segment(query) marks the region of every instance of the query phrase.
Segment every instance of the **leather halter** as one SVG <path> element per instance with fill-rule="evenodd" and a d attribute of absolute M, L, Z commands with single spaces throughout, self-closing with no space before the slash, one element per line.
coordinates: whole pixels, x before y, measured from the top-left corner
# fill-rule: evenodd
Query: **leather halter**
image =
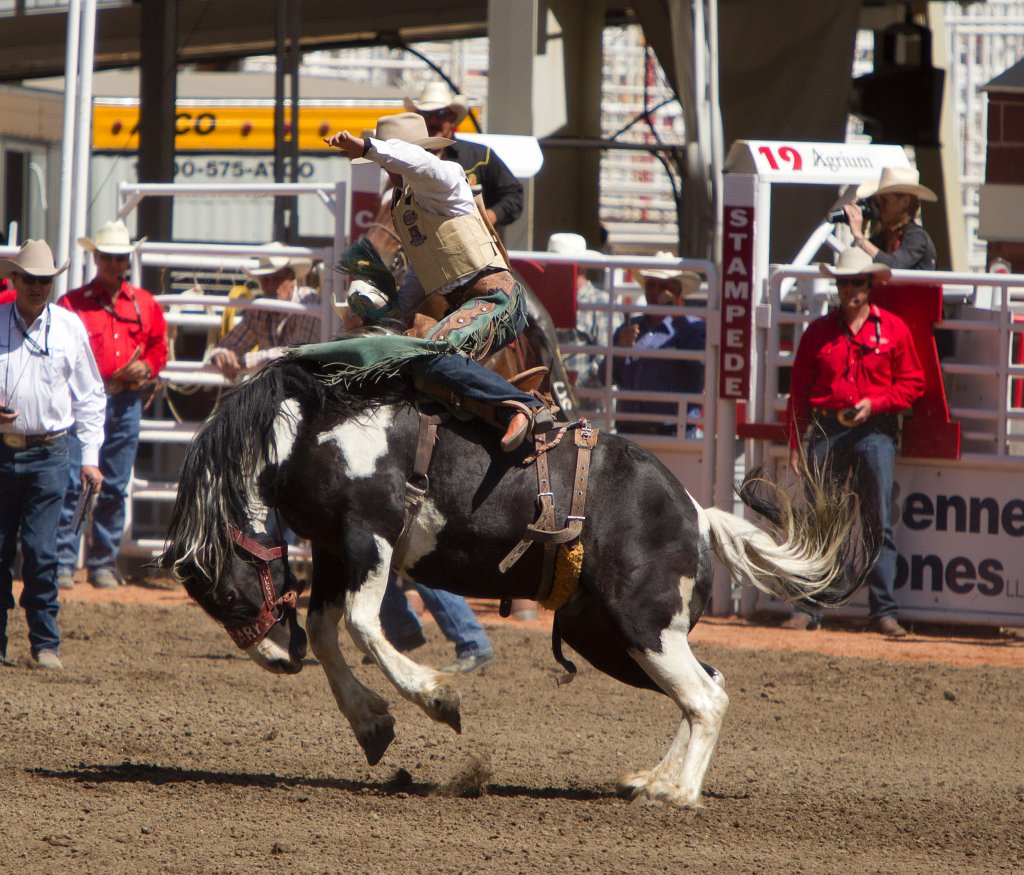
<path fill-rule="evenodd" d="M 289 590 L 289 582 L 294 580 L 288 571 L 287 560 L 287 543 L 283 542 L 274 547 L 266 547 L 231 524 L 229 528 L 232 541 L 256 560 L 263 594 L 263 604 L 256 620 L 232 627 L 225 624 L 226 631 L 240 649 L 247 649 L 263 640 L 271 629 L 281 618 L 274 614 L 276 610 L 294 609 L 303 587 L 296 585 Z M 281 558 L 285 564 L 286 578 L 285 589 L 280 597 L 276 597 L 269 563 Z"/>

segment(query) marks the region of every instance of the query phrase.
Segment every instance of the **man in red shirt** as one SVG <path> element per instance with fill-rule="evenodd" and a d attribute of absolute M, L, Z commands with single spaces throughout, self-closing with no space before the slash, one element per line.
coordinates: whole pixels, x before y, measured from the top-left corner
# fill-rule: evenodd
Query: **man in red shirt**
<path fill-rule="evenodd" d="M 870 621 L 881 633 L 898 638 L 907 634 L 898 621 L 894 587 L 897 556 L 890 517 L 899 412 L 910 407 L 924 392 L 924 374 L 906 324 L 896 316 L 869 303 L 872 284 L 888 280 L 891 271 L 858 249 L 850 248 L 842 252 L 834 269 L 822 264 L 822 274 L 836 279 L 839 308 L 811 323 L 801 338 L 792 370 L 789 406 L 790 466 L 798 476 L 802 470 L 800 440 L 809 427 L 807 458 L 810 470 L 823 471 L 834 481 L 849 484 L 859 497 L 862 515 L 875 522 L 884 536 L 881 551 L 868 580 Z M 819 617 L 800 610 L 785 624 L 790 628 L 817 628 Z"/>
<path fill-rule="evenodd" d="M 96 234 L 95 240 L 84 237 L 77 242 L 93 254 L 97 274 L 89 284 L 67 293 L 57 304 L 78 315 L 84 324 L 107 393 L 104 438 L 98 462 L 104 478 L 92 516 L 91 536 L 86 561 L 89 581 L 98 588 L 115 588 L 120 582 L 115 568 L 119 546 L 124 527 L 125 499 L 138 445 L 142 410 L 153 385 L 167 360 L 166 322 L 159 304 L 148 291 L 130 285 L 125 279 L 131 253 L 142 241 L 132 244 L 124 222 L 107 222 Z M 59 588 L 73 587 L 73 571 L 79 550 L 79 534 L 73 531 L 71 523 L 80 492 L 78 441 L 72 441 L 70 450 L 71 474 L 57 535 Z"/>

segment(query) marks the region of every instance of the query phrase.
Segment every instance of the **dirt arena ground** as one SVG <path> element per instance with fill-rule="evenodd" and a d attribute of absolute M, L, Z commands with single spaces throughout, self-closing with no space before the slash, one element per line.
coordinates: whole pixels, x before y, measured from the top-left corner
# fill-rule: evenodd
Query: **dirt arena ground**
<path fill-rule="evenodd" d="M 1024 871 L 1024 639 L 974 630 L 970 635 L 935 629 L 897 643 L 852 630 L 792 632 L 731 620 L 704 621 L 692 635 L 697 656 L 724 671 L 732 705 L 706 783 L 703 811 L 631 804 L 614 795 L 614 781 L 621 773 L 654 764 L 664 752 L 680 718 L 664 697 L 623 687 L 581 663 L 576 682 L 556 688 L 546 620 L 523 624 L 483 613 L 501 658 L 483 674 L 462 678 L 464 735 L 458 737 L 397 697 L 373 666 L 355 670 L 392 703 L 398 737 L 378 767 L 368 767 L 313 660 L 298 677 L 272 677 L 239 654 L 225 634 L 174 590 L 130 586 L 107 594 L 81 584 L 67 596 L 62 613 L 64 674 L 30 669 L 23 616 L 12 613 L 9 667 L 0 670 L 0 872 L 8 873 L 535 873 L 960 873 Z M 452 652 L 434 625 L 421 660 L 440 666 Z"/>

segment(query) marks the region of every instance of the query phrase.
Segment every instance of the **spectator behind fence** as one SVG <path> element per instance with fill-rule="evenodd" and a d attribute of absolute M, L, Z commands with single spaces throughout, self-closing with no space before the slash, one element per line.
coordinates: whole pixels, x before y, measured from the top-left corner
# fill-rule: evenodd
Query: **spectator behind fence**
<path fill-rule="evenodd" d="M 287 313 L 250 309 L 245 311 L 241 320 L 220 341 L 209 357 L 210 364 L 231 380 L 243 371 L 251 371 L 268 361 L 280 357 L 288 346 L 315 343 L 320 341 L 319 292 L 302 284 L 313 264 L 308 257 L 284 255 L 261 255 L 255 268 L 242 270 L 246 275 L 257 280 L 263 297 L 302 304 L 310 310 L 309 314 Z M 267 247 L 284 248 L 282 244 L 274 242 Z"/>
<path fill-rule="evenodd" d="M 78 317 L 86 328 L 106 394 L 103 444 L 98 457 L 103 479 L 91 517 L 85 562 L 89 582 L 99 588 L 116 588 L 120 581 L 117 571 L 117 559 L 125 522 L 125 501 L 138 446 L 142 412 L 168 359 L 166 322 L 160 306 L 148 291 L 131 285 L 125 278 L 131 254 L 142 241 L 132 244 L 127 227 L 120 220 L 105 223 L 92 239 L 84 236 L 77 242 L 92 254 L 97 273 L 91 282 L 62 296 L 58 304 Z M 73 530 L 72 522 L 81 489 L 82 444 L 74 434 L 69 441 L 69 480 L 57 534 L 58 587 L 69 590 L 74 584 L 73 571 L 79 555 L 80 534 Z"/>
<path fill-rule="evenodd" d="M 857 198 L 875 198 L 878 206 L 878 215 L 875 221 L 875 232 L 869 238 L 865 236 L 866 224 L 861 207 L 856 204 L 847 204 L 844 208 L 854 239 L 854 245 L 868 254 L 873 261 L 892 269 L 936 270 L 936 252 L 934 244 L 927 232 L 915 220 L 919 213 L 921 201 L 938 202 L 937 194 L 919 183 L 919 171 L 907 168 L 883 168 L 879 183 L 866 183 L 857 188 Z"/>
<path fill-rule="evenodd" d="M 868 579 L 869 621 L 880 633 L 896 638 L 907 635 L 897 618 L 898 606 L 894 593 L 897 557 L 891 519 L 896 441 L 899 429 L 898 413 L 912 405 L 924 392 L 925 378 L 906 324 L 894 315 L 870 303 L 871 287 L 888 279 L 891 271 L 860 250 L 850 247 L 841 254 L 834 269 L 822 264 L 821 273 L 836 280 L 839 298 L 838 309 L 810 323 L 799 342 L 792 371 L 788 416 L 791 470 L 803 474 L 801 439 L 808 430 L 807 467 L 839 485 L 848 484 L 858 496 L 865 527 L 882 535 L 881 551 Z M 816 629 L 820 623 L 820 614 L 799 608 L 784 625 L 792 629 Z"/>
<path fill-rule="evenodd" d="M 653 392 L 702 393 L 704 386 L 704 364 L 699 361 L 662 359 L 639 356 L 617 357 L 613 358 L 613 380 L 620 390 Z M 640 314 L 631 318 L 614 333 L 613 346 L 646 350 L 704 350 L 706 343 L 706 323 L 699 317 L 688 315 L 670 316 Z M 639 270 L 647 306 L 680 306 L 686 297 L 698 291 L 702 283 L 702 277 L 693 271 L 669 269 Z M 621 412 L 665 415 L 666 421 L 622 421 L 617 423 L 617 432 L 627 434 L 650 434 L 674 436 L 677 432 L 677 402 L 620 399 L 616 408 Z M 688 403 L 687 419 L 699 419 L 701 412 L 700 404 Z M 696 424 L 687 424 L 686 437 L 699 438 L 703 433 Z M 658 258 L 673 258 L 672 252 L 657 252 Z"/>
<path fill-rule="evenodd" d="M 488 219 L 495 228 L 500 228 L 516 220 L 521 215 L 523 207 L 523 187 L 500 158 L 489 147 L 463 140 L 455 140 L 455 130 L 468 114 L 468 105 L 465 97 L 453 94 L 445 83 L 437 81 L 426 84 L 418 100 L 405 97 L 405 109 L 420 114 L 426 123 L 428 136 L 451 139 L 453 143 L 440 151 L 439 157 L 458 163 L 464 169 L 473 194 L 482 196 Z"/>
<path fill-rule="evenodd" d="M 58 564 L 54 539 L 67 486 L 70 428 L 76 426 L 82 446 L 81 478 L 99 489 L 103 476 L 97 465 L 103 436 L 104 396 L 102 381 L 82 321 L 49 301 L 53 279 L 68 267 L 55 267 L 50 247 L 42 240 L 26 240 L 15 257 L 0 260 L 0 276 L 12 277 L 17 299 L 0 307 L 0 496 L 0 664 L 6 664 L 8 610 L 13 608 L 13 566 L 20 532 L 23 587 L 19 602 L 25 613 L 32 657 L 38 667 L 61 671 L 57 576 Z"/>

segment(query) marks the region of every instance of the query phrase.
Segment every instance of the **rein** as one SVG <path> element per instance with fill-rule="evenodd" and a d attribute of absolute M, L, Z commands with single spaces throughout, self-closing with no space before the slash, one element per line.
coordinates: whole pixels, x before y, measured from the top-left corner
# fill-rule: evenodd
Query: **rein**
<path fill-rule="evenodd" d="M 289 583 L 295 580 L 289 572 L 287 560 L 288 545 L 285 541 L 274 547 L 267 548 L 231 524 L 229 528 L 232 541 L 256 560 L 263 594 L 263 604 L 257 618 L 251 622 L 235 626 L 225 626 L 226 631 L 239 648 L 246 649 L 262 641 L 271 629 L 281 618 L 274 613 L 278 610 L 294 610 L 302 588 L 297 583 L 289 590 Z M 279 598 L 275 592 L 269 563 L 279 559 L 283 560 L 285 565 L 285 590 Z"/>

